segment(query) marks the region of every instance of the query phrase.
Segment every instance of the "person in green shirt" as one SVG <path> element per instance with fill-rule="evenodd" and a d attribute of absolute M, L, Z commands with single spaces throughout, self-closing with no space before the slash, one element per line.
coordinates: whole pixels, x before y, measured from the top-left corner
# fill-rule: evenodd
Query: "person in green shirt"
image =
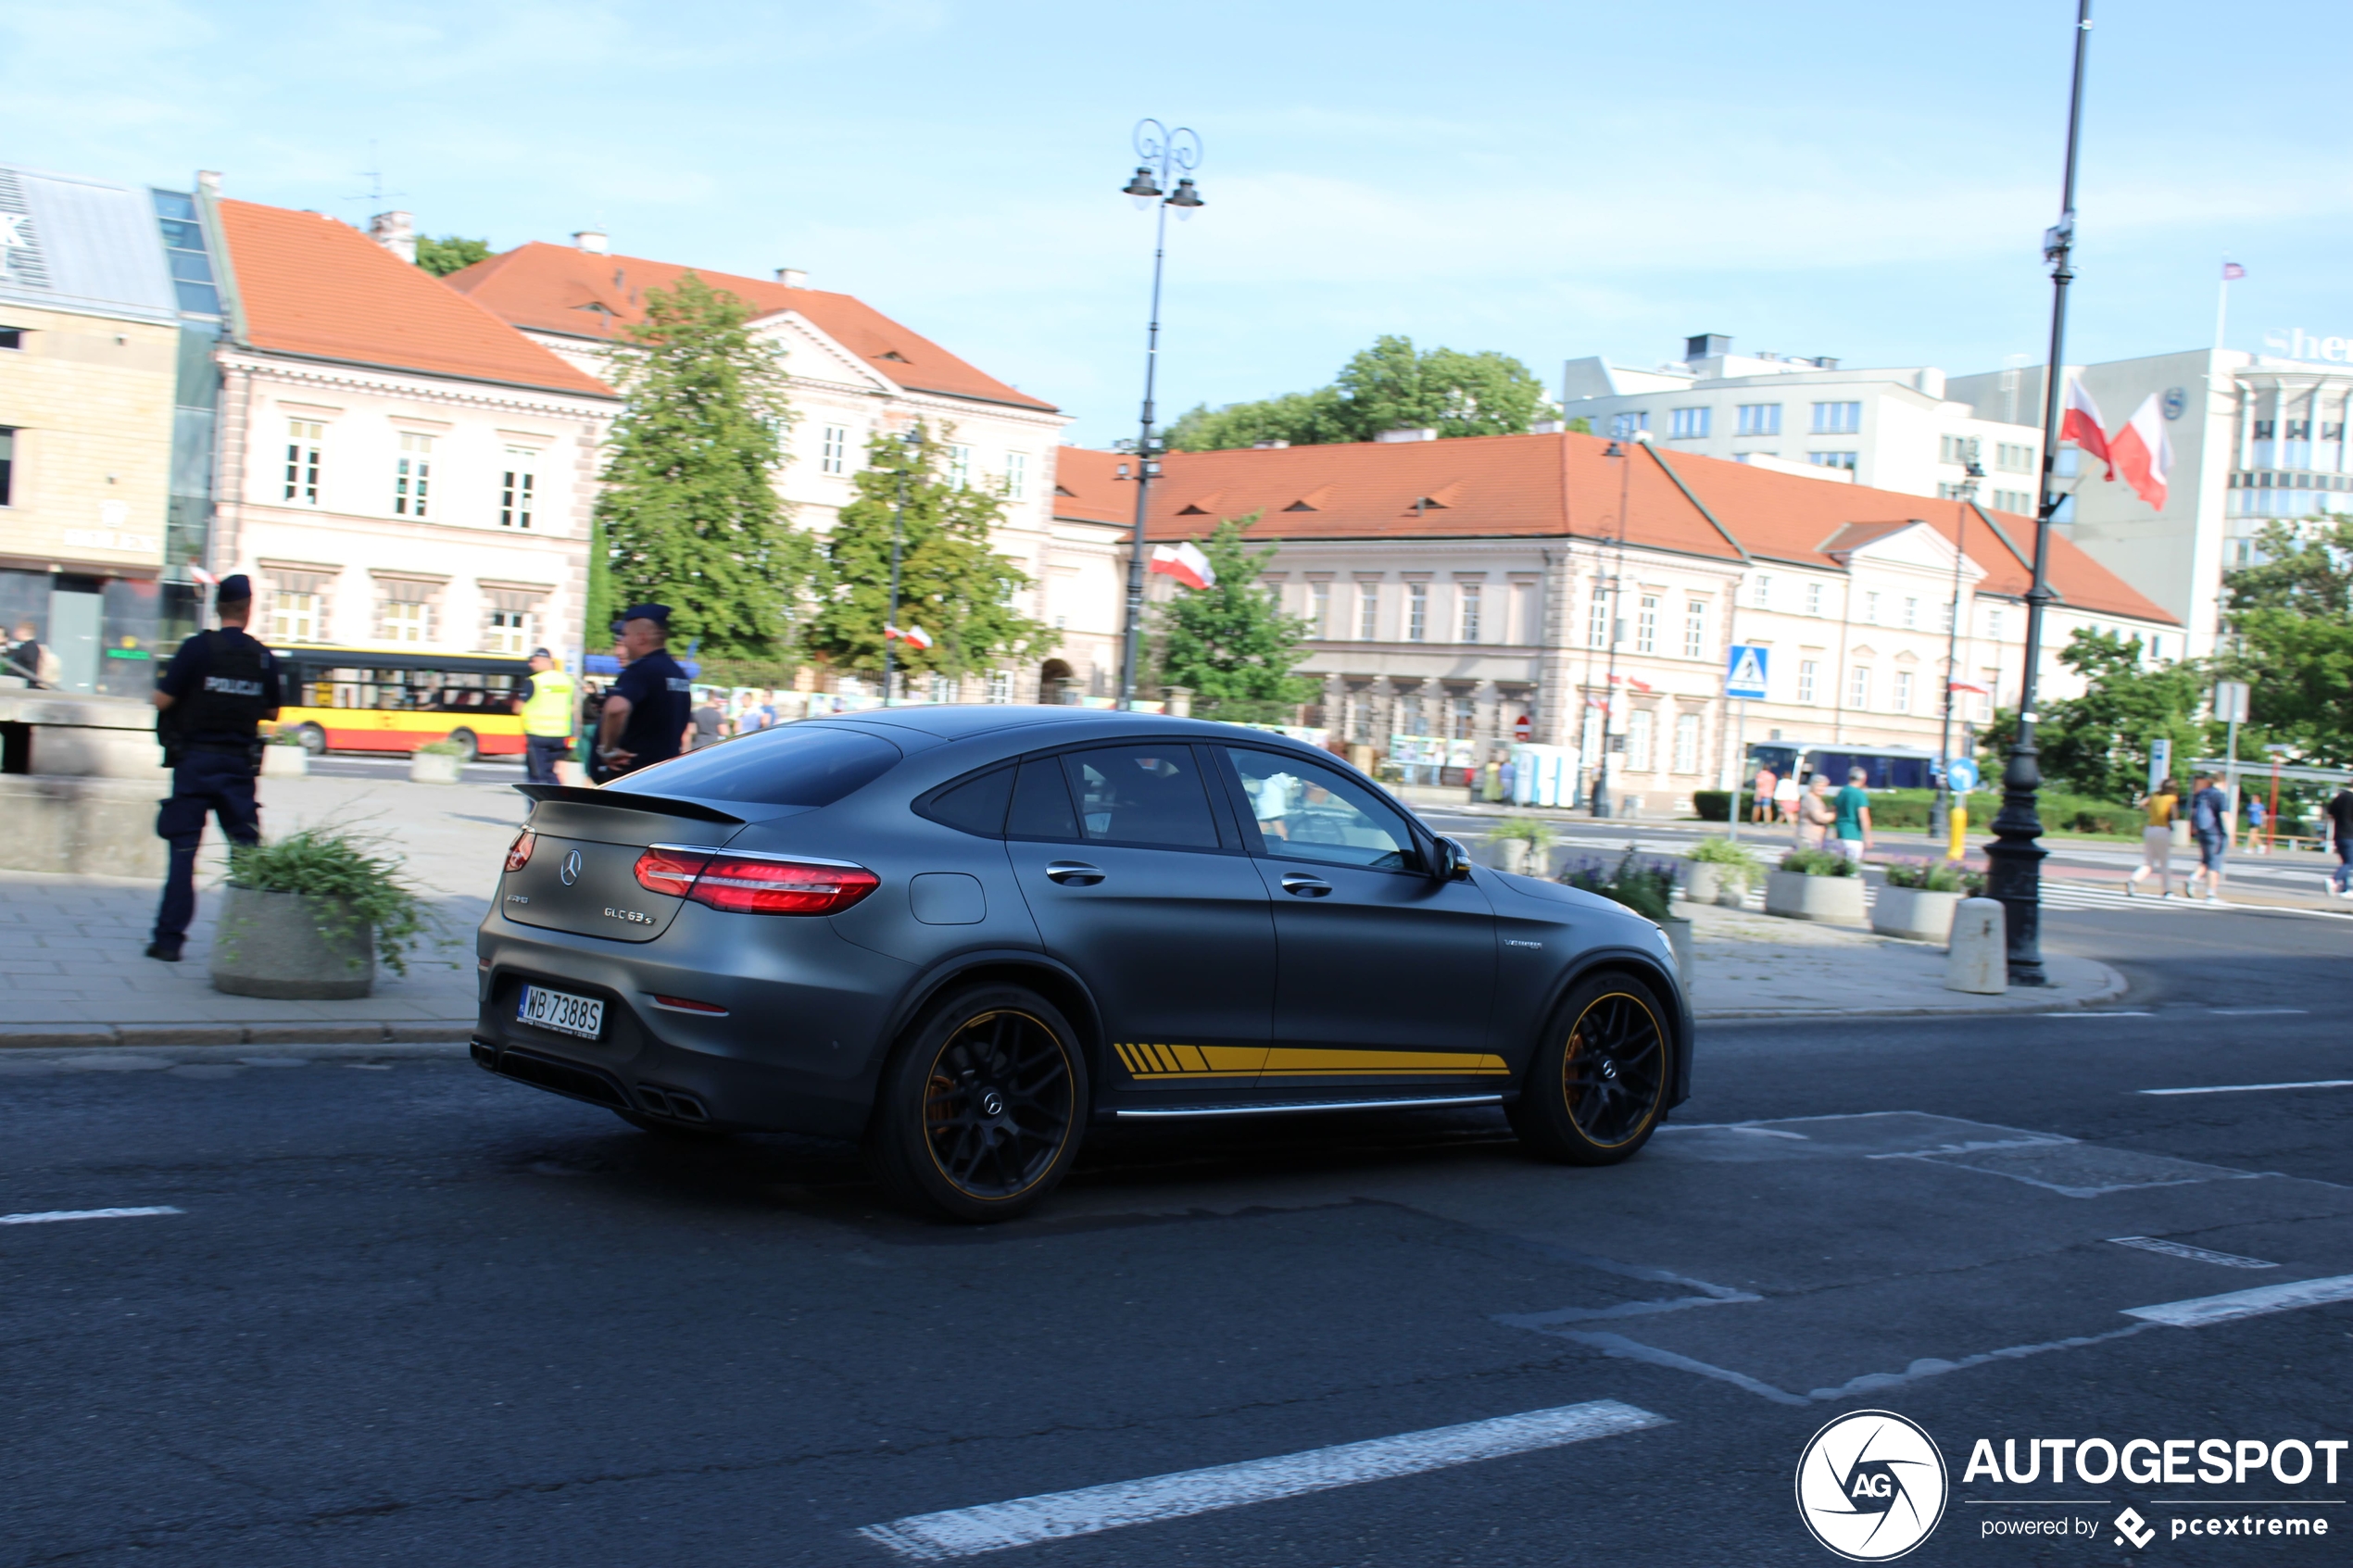
<path fill-rule="evenodd" d="M 1871 847 L 1871 823 L 1868 792 L 1862 787 L 1867 775 L 1863 769 L 1854 768 L 1849 771 L 1847 784 L 1834 797 L 1835 821 L 1834 831 L 1838 850 L 1859 866 Z"/>

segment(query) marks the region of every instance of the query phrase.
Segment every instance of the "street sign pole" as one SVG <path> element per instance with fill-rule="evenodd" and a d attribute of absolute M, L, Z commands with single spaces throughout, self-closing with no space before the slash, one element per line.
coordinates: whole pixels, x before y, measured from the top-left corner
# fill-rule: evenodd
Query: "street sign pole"
<path fill-rule="evenodd" d="M 1726 697 L 1738 703 L 1733 785 L 1730 797 L 1730 839 L 1738 840 L 1743 787 L 1751 779 L 1745 746 L 1745 712 L 1748 700 L 1768 698 L 1769 649 L 1762 646 L 1735 644 L 1728 647 L 1723 689 Z"/>
<path fill-rule="evenodd" d="M 1747 698 L 1737 699 L 1734 786 L 1731 792 L 1730 816 L 1730 839 L 1736 843 L 1740 837 L 1743 784 L 1749 779 L 1745 749 L 1745 716 Z"/>

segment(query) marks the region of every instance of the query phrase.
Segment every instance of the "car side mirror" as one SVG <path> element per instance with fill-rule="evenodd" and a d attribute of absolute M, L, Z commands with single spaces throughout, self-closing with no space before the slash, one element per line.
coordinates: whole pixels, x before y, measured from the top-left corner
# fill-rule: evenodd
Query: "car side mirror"
<path fill-rule="evenodd" d="M 1433 868 L 1432 872 L 1434 880 L 1444 882 L 1470 880 L 1472 861 L 1465 847 L 1456 838 L 1439 836 L 1434 839 Z"/>

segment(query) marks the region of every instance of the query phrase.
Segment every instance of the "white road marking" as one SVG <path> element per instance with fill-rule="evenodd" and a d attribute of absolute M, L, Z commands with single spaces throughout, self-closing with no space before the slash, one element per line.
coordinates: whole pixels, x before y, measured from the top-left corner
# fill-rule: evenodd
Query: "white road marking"
<path fill-rule="evenodd" d="M 857 1533 L 910 1561 L 937 1562 L 1176 1518 L 1532 1451 L 1667 1424 L 1660 1415 L 1613 1400 L 1600 1400 L 1253 1461 L 916 1516 L 865 1527 Z"/>
<path fill-rule="evenodd" d="M 17 1225 L 87 1220 L 179 1214 L 184 1210 L 172 1206 L 147 1206 L 71 1210 L 42 1211 L 0 1215 L 0 1225 Z"/>
<path fill-rule="evenodd" d="M 2125 1315 L 2172 1326 L 2196 1327 L 2316 1305 L 2353 1301 L 2353 1273 L 2284 1284 L 2125 1310 Z"/>
<path fill-rule="evenodd" d="M 2153 1011 L 2119 1010 L 2064 1010 L 2036 1013 L 2029 1016 L 2045 1018 L 2139 1018 L 2154 1016 Z"/>
<path fill-rule="evenodd" d="M 2353 1079 L 2239 1085 L 2144 1089 L 2136 1092 L 2143 1095 L 2161 1097 L 2326 1088 L 2353 1087 Z"/>
<path fill-rule="evenodd" d="M 2228 1009 L 2216 1008 L 2206 1010 L 2209 1014 L 2217 1016 L 2308 1015 L 2309 1010 L 2296 1008 L 2259 1008 Z"/>
<path fill-rule="evenodd" d="M 2278 1267 L 2277 1263 L 2242 1256 L 2224 1253 L 2163 1239 L 2143 1236 L 2120 1236 L 2108 1239 L 2113 1244 L 2184 1260 L 2242 1269 L 2269 1269 Z"/>

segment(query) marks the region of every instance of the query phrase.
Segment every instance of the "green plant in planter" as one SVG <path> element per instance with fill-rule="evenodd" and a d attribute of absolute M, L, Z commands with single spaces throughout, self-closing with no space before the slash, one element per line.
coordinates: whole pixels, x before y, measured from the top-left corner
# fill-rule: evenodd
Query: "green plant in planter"
<path fill-rule="evenodd" d="M 1859 874 L 1859 868 L 1841 852 L 1822 848 L 1800 847 L 1786 851 L 1780 863 L 1780 871 L 1818 876 L 1850 877 Z"/>
<path fill-rule="evenodd" d="M 466 753 L 463 746 L 451 741 L 442 740 L 422 744 L 415 748 L 416 753 L 435 756 L 462 757 Z"/>
<path fill-rule="evenodd" d="M 280 746 L 301 747 L 304 743 L 301 735 L 296 729 L 282 729 L 266 737 L 267 744 Z"/>
<path fill-rule="evenodd" d="M 1555 835 L 1553 824 L 1544 820 L 1529 816 L 1514 816 L 1501 819 L 1484 836 L 1486 843 L 1496 844 L 1518 841 L 1527 843 L 1531 859 L 1540 856 L 1553 845 Z"/>
<path fill-rule="evenodd" d="M 1557 880 L 1616 901 L 1653 921 L 1662 923 L 1670 918 L 1675 874 L 1671 861 L 1639 861 L 1635 851 L 1629 848 L 1613 868 L 1595 857 L 1581 859 L 1564 867 Z"/>
<path fill-rule="evenodd" d="M 1728 881 L 1745 886 L 1755 882 L 1763 871 L 1761 862 L 1755 850 L 1726 838 L 1710 836 L 1703 838 L 1684 854 L 1686 859 L 1697 863 L 1717 865 L 1721 868 L 1720 875 Z"/>
<path fill-rule="evenodd" d="M 1982 897 L 1986 879 L 1983 873 L 1968 870 L 1950 861 L 1902 860 L 1889 863 L 1885 878 L 1889 886 L 1932 892 L 1959 892 L 1970 897 Z"/>
<path fill-rule="evenodd" d="M 425 907 L 401 873 L 399 858 L 369 852 L 375 840 L 340 826 L 323 824 L 250 847 L 232 846 L 228 881 L 233 885 L 257 891 L 296 894 L 321 902 L 313 906 L 323 935 L 339 942 L 372 927 L 379 958 L 396 973 L 406 974 L 406 956 L 425 930 Z"/>

